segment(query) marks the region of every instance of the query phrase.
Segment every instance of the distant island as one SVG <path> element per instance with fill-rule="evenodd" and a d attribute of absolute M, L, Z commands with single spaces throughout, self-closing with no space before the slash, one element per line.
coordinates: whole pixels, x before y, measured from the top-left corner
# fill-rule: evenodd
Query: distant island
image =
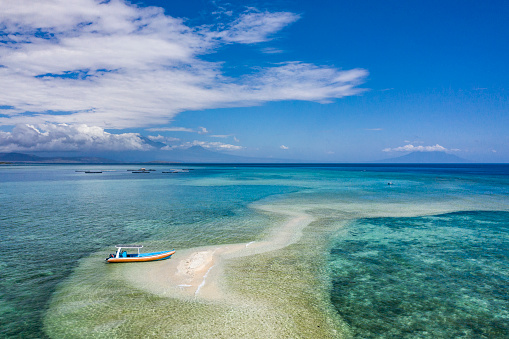
<path fill-rule="evenodd" d="M 262 158 L 255 158 L 245 157 L 211 151 L 198 146 L 194 146 L 188 149 L 182 149 L 171 151 L 148 152 L 146 154 L 138 152 L 132 153 L 115 153 L 116 160 L 104 157 L 86 156 L 65 157 L 59 156 L 42 156 L 20 153 L 0 153 L 0 164 L 104 164 L 127 163 L 167 164 L 184 163 L 295 163 L 307 163 L 304 161 Z M 399 157 L 369 162 L 369 163 L 422 164 L 431 163 L 442 164 L 465 163 L 471 163 L 471 161 L 461 158 L 455 155 L 443 152 L 413 152 Z"/>
<path fill-rule="evenodd" d="M 380 163 L 407 163 L 411 164 L 422 163 L 435 163 L 439 164 L 448 163 L 470 163 L 471 161 L 461 158 L 455 155 L 443 152 L 436 151 L 432 152 L 413 152 L 399 157 L 381 160 Z"/>
<path fill-rule="evenodd" d="M 92 164 L 111 163 L 118 163 L 118 161 L 103 158 L 95 157 L 44 157 L 33 155 L 21 153 L 0 153 L 0 163 L 5 164 L 20 163 L 24 163 L 28 164 L 31 163 L 50 163 L 54 164 L 59 163 L 63 164 L 70 163 L 88 163 Z"/>

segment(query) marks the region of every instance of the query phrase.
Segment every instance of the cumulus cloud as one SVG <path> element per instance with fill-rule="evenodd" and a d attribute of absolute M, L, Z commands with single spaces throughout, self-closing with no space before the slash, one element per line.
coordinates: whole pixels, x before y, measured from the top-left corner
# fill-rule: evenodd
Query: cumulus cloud
<path fill-rule="evenodd" d="M 217 151 L 235 151 L 244 149 L 244 147 L 220 142 L 195 141 L 185 142 L 178 138 L 164 136 L 160 135 L 144 137 L 137 133 L 122 133 L 116 134 L 110 133 L 99 127 L 82 124 L 48 124 L 38 125 L 24 124 L 15 126 L 11 133 L 0 131 L 0 152 L 31 151 L 94 151 L 98 150 L 105 151 L 145 151 L 159 149 L 163 150 L 180 149 L 185 149 L 196 146 Z"/>
<path fill-rule="evenodd" d="M 252 9 L 245 13 L 229 16 L 231 22 L 195 27 L 187 26 L 184 21 L 167 15 L 161 7 L 141 7 L 118 0 L 105 1 L 93 0 L 51 0 L 43 1 L 17 0 L 13 1 L 1 1 L 0 22 L 3 32 L 0 52 L 0 125 L 76 124 L 111 129 L 146 127 L 167 123 L 182 111 L 255 105 L 277 100 L 301 100 L 328 102 L 336 98 L 357 94 L 361 91 L 357 86 L 363 82 L 368 72 L 362 69 L 346 70 L 300 62 L 287 62 L 260 69 L 257 73 L 233 78 L 225 76 L 221 70 L 222 62 L 205 61 L 202 56 L 212 53 L 224 44 L 250 44 L 270 40 L 278 31 L 299 19 L 298 15 L 286 12 L 260 12 Z"/>
<path fill-rule="evenodd" d="M 415 146 L 411 144 L 407 144 L 407 145 L 394 148 L 387 148 L 383 149 L 383 152 L 441 152 L 460 151 L 457 149 L 448 149 L 438 144 L 437 144 L 433 146 Z"/>
<path fill-rule="evenodd" d="M 0 150 L 5 152 L 20 151 L 48 151 L 63 150 L 67 151 L 104 150 L 118 151 L 135 150 L 147 150 L 152 147 L 147 145 L 141 136 L 136 133 L 113 134 L 106 132 L 101 128 L 96 126 L 92 127 L 82 124 L 69 125 L 67 124 L 45 124 L 37 126 L 26 124 L 17 126 L 10 132 L 4 132 L 0 131 Z"/>
<path fill-rule="evenodd" d="M 209 133 L 207 129 L 204 127 L 199 127 L 199 129 L 198 134 L 202 134 L 201 135 Z"/>

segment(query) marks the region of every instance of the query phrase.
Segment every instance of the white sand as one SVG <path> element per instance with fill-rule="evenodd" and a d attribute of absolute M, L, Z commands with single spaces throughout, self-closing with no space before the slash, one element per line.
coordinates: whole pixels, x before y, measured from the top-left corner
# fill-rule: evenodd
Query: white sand
<path fill-rule="evenodd" d="M 302 234 L 302 230 L 314 220 L 310 215 L 301 212 L 283 211 L 268 207 L 258 207 L 263 210 L 287 215 L 290 219 L 272 231 L 270 235 L 264 241 L 254 241 L 246 243 L 222 245 L 181 250 L 177 249 L 171 259 L 140 265 L 125 265 L 124 278 L 139 288 L 152 293 L 173 297 L 190 298 L 197 298 L 209 300 L 215 300 L 224 298 L 222 280 L 224 263 L 230 259 L 258 254 L 283 248 L 299 240 Z"/>

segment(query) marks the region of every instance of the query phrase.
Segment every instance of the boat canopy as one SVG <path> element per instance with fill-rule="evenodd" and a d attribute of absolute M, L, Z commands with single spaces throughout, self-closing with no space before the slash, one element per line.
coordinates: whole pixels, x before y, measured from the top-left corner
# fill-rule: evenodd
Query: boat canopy
<path fill-rule="evenodd" d="M 143 245 L 134 245 L 130 244 L 132 245 L 126 244 L 127 245 L 122 244 L 121 245 L 117 245 L 114 247 L 119 248 L 143 248 Z"/>

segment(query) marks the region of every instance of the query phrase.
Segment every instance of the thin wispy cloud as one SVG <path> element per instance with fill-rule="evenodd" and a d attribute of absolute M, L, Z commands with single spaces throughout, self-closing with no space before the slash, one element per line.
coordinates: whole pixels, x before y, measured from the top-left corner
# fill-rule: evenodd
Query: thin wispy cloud
<path fill-rule="evenodd" d="M 162 128 L 150 128 L 146 129 L 147 131 L 154 132 L 186 132 L 202 134 L 207 134 L 208 130 L 204 127 L 200 127 L 197 129 L 188 128 L 184 127 L 166 127 Z"/>
<path fill-rule="evenodd" d="M 185 149 L 195 146 L 199 146 L 209 150 L 220 151 L 237 151 L 245 148 L 242 146 L 235 145 L 219 142 L 213 142 L 194 140 L 195 141 L 186 142 L 176 145 L 163 147 L 162 150 Z"/>
<path fill-rule="evenodd" d="M 154 132 L 190 132 L 197 133 L 197 131 L 190 128 L 180 127 L 166 127 L 162 128 L 151 128 L 147 129 L 147 131 Z"/>
<path fill-rule="evenodd" d="M 279 12 L 275 13 L 267 12 L 257 12 L 255 11 L 242 14 L 236 20 L 229 24 L 223 26 L 227 27 L 211 35 L 224 41 L 248 44 L 261 42 L 269 40 L 271 35 L 279 31 L 286 26 L 298 20 L 300 16 L 296 14 L 287 12 Z"/>
<path fill-rule="evenodd" d="M 261 51 L 266 54 L 280 54 L 285 52 L 283 50 L 271 47 L 266 47 L 268 48 L 263 48 Z"/>
<path fill-rule="evenodd" d="M 187 26 L 181 19 L 173 18 L 157 7 L 139 7 L 121 1 L 59 0 L 36 2 L 25 0 L 3 1 L 0 19 L 5 34 L 0 48 L 0 125 L 83 124 L 109 129 L 144 127 L 166 124 L 182 111 L 229 107 L 260 105 L 265 102 L 283 100 L 305 100 L 323 102 L 359 93 L 357 86 L 363 82 L 368 72 L 362 69 L 342 70 L 300 62 L 288 62 L 260 69 L 258 73 L 236 78 L 227 77 L 221 72 L 221 62 L 203 61 L 202 56 L 212 53 L 224 44 L 251 44 L 269 40 L 280 30 L 299 19 L 298 15 L 286 12 L 249 12 L 231 16 L 231 21 L 220 25 Z"/>

